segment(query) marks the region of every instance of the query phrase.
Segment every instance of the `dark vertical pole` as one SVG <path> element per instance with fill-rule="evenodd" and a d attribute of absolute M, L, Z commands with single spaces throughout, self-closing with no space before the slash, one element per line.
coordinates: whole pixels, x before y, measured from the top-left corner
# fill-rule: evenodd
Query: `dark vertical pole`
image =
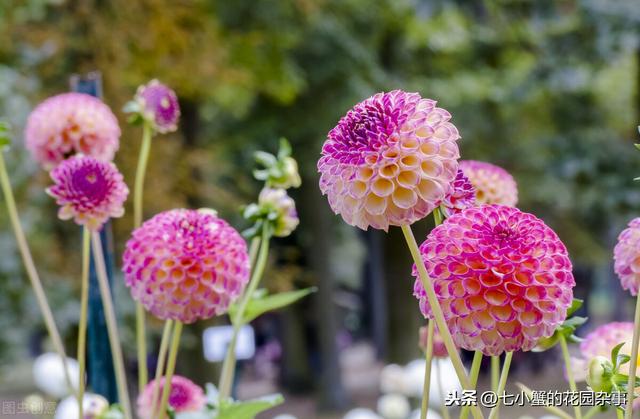
<path fill-rule="evenodd" d="M 108 335 L 95 267 L 92 254 L 90 268 L 90 279 L 87 341 L 87 362 L 88 384 L 92 391 L 105 397 L 111 402 L 117 402 L 117 390 Z M 102 97 L 101 75 L 97 71 L 83 76 L 74 75 L 71 79 L 71 89 L 75 92 L 85 93 L 97 97 Z M 110 222 L 105 225 L 100 233 L 109 283 L 113 284 L 113 248 L 111 224 Z"/>
<path fill-rule="evenodd" d="M 363 237 L 367 251 L 364 273 L 364 291 L 366 302 L 366 316 L 368 320 L 370 334 L 375 346 L 377 358 L 381 360 L 385 359 L 387 352 L 387 306 L 384 274 L 383 255 L 383 233 L 376 230 L 371 229 L 361 233 L 361 237 Z"/>

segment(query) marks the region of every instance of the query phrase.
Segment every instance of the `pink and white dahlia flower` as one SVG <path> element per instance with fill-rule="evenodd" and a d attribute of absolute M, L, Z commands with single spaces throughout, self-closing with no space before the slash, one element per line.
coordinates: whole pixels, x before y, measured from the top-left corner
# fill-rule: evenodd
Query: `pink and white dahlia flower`
<path fill-rule="evenodd" d="M 177 209 L 161 213 L 148 220 L 134 230 L 123 255 L 123 270 L 126 284 L 130 289 L 132 296 L 155 316 L 161 319 L 172 319 L 187 323 L 225 313 L 230 303 L 241 294 L 249 279 L 249 260 L 246 243 L 236 230 L 210 210 L 195 210 Z"/>
<path fill-rule="evenodd" d="M 361 102 L 348 112 L 330 132 L 322 148 L 322 155 L 318 163 L 321 191 L 328 196 L 329 204 L 334 212 L 341 215 L 347 223 L 366 230 L 369 226 L 387 231 L 390 225 L 408 225 L 428 215 L 444 198 L 451 182 L 455 179 L 458 167 L 459 150 L 456 142 L 460 136 L 455 126 L 449 122 L 451 115 L 446 110 L 437 107 L 434 100 L 421 98 L 419 94 L 396 90 L 388 93 L 379 93 Z"/>
<path fill-rule="evenodd" d="M 506 351 L 531 350 L 540 338 L 551 336 L 558 325 L 564 321 L 573 297 L 574 277 L 566 248 L 554 231 L 534 216 L 512 207 L 500 205 L 485 205 L 467 209 L 450 217 L 432 231 L 420 248 L 426 268 L 434 283 L 434 289 L 456 345 L 467 350 L 478 350 L 487 355 L 498 355 Z M 419 299 L 421 312 L 427 317 L 433 316 L 422 283 L 416 279 L 413 293 Z M 414 276 L 418 275 L 414 265 Z"/>
<path fill-rule="evenodd" d="M 64 93 L 47 99 L 38 105 L 31 113 L 28 118 L 25 130 L 25 138 L 26 146 L 35 160 L 39 162 L 46 170 L 50 170 L 69 157 L 81 153 L 103 161 L 112 161 L 119 146 L 119 140 L 121 132 L 116 118 L 108 106 L 99 99 L 89 95 L 80 93 Z"/>

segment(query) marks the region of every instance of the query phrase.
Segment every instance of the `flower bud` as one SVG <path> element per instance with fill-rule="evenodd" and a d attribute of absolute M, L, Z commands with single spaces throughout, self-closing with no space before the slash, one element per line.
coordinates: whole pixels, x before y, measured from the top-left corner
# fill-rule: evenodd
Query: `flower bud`
<path fill-rule="evenodd" d="M 594 392 L 603 392 L 610 393 L 612 388 L 613 365 L 608 358 L 601 356 L 596 356 L 588 363 L 587 379 L 585 379 Z"/>
<path fill-rule="evenodd" d="M 295 159 L 291 157 L 284 157 L 279 163 L 282 176 L 274 179 L 271 179 L 270 186 L 277 188 L 281 188 L 285 189 L 292 188 L 298 188 L 301 184 L 301 180 L 300 176 L 298 172 L 298 165 Z"/>
<path fill-rule="evenodd" d="M 277 237 L 285 237 L 291 234 L 299 224 L 297 213 L 294 200 L 289 197 L 285 189 L 276 189 L 265 187 L 260 193 L 258 201 L 259 206 L 263 208 L 268 218 L 273 224 L 274 230 L 273 234 Z"/>

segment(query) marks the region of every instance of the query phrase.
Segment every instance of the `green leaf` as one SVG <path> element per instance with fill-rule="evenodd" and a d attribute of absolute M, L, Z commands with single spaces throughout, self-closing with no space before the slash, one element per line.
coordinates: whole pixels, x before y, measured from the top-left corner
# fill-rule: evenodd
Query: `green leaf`
<path fill-rule="evenodd" d="M 635 147 L 640 150 L 640 144 L 637 143 L 633 145 L 635 146 Z"/>
<path fill-rule="evenodd" d="M 624 347 L 625 342 L 621 342 L 623 343 L 620 343 L 613 348 L 611 352 L 611 361 L 613 364 L 615 369 L 617 365 L 617 361 L 619 352 L 622 347 L 623 345 Z"/>
<path fill-rule="evenodd" d="M 557 344 L 559 340 L 560 334 L 558 330 L 556 330 L 553 335 L 547 338 L 540 339 L 537 344 L 532 350 L 532 352 L 543 352 L 549 350 Z"/>
<path fill-rule="evenodd" d="M 240 402 L 224 403 L 221 406 L 216 419 L 253 419 L 260 413 L 283 403 L 284 399 L 282 395 L 277 394 L 257 399 Z"/>
<path fill-rule="evenodd" d="M 264 296 L 260 298 L 254 298 L 249 301 L 245 310 L 243 321 L 243 324 L 247 324 L 264 313 L 288 306 L 294 303 L 317 290 L 314 286 L 309 288 L 287 292 Z"/>
<path fill-rule="evenodd" d="M 272 167 L 273 166 L 277 163 L 277 160 L 275 156 L 269 153 L 261 151 L 257 151 L 254 155 L 255 160 L 260 164 L 268 168 Z"/>
<path fill-rule="evenodd" d="M 567 313 L 567 317 L 569 317 L 575 313 L 578 309 L 582 307 L 584 300 L 583 300 L 575 298 L 572 301 L 571 306 L 568 308 Z"/>
<path fill-rule="evenodd" d="M 617 365 L 618 367 L 625 364 L 626 362 L 627 364 L 630 360 L 631 359 L 629 355 L 623 354 L 619 354 L 617 357 Z"/>
<path fill-rule="evenodd" d="M 278 159 L 281 160 L 292 155 L 292 150 L 291 146 L 289 142 L 286 138 L 282 137 L 281 136 L 279 146 Z"/>

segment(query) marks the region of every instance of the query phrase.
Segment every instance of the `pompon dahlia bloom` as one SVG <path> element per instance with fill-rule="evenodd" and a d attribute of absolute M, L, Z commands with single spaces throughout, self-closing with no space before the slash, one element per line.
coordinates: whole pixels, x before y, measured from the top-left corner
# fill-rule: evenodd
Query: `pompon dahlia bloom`
<path fill-rule="evenodd" d="M 204 408 L 206 402 L 206 398 L 202 388 L 185 377 L 174 375 L 171 380 L 171 388 L 168 405 L 177 413 L 186 412 L 197 412 Z M 156 400 L 153 400 L 154 391 L 156 384 L 156 379 L 147 384 L 142 393 L 138 396 L 137 403 L 137 413 L 140 419 L 154 419 L 153 414 L 154 404 L 159 408 L 161 394 L 165 384 L 165 377 L 159 379 L 160 385 Z"/>
<path fill-rule="evenodd" d="M 459 168 L 455 179 L 452 183 L 441 205 L 444 211 L 446 218 L 465 209 L 476 205 L 476 190 L 469 180 Z"/>
<path fill-rule="evenodd" d="M 515 207 L 518 201 L 518 192 L 517 185 L 513 177 L 507 171 L 500 167 L 486 162 L 470 160 L 462 160 L 459 167 L 470 181 L 476 191 L 476 199 L 478 205 L 487 204 L 498 204 Z"/>
<path fill-rule="evenodd" d="M 387 93 L 379 93 L 361 102 L 348 112 L 329 133 L 318 164 L 320 175 L 320 190 L 326 195 L 333 211 L 342 216 L 346 223 L 366 230 L 370 226 L 377 229 L 387 230 L 390 225 L 408 225 L 426 216 L 443 200 L 450 184 L 455 178 L 458 167 L 459 150 L 456 142 L 459 138 L 458 129 L 449 122 L 451 115 L 445 110 L 437 107 L 434 100 L 421 98 L 419 94 L 397 90 Z"/>
<path fill-rule="evenodd" d="M 123 269 L 126 285 L 130 287 L 133 298 L 142 303 L 145 308 L 158 318 L 178 320 L 184 323 L 190 323 L 225 313 L 231 301 L 240 295 L 249 279 L 249 260 L 245 241 L 236 230 L 210 210 L 195 210 L 177 209 L 161 213 L 148 220 L 134 230 L 123 255 Z"/>
<path fill-rule="evenodd" d="M 567 310 L 572 301 L 574 281 L 571 264 L 565 247 L 556 234 L 538 218 L 515 208 L 501 205 L 485 205 L 467 209 L 449 218 L 430 233 L 420 249 L 427 270 L 432 279 L 446 321 L 456 345 L 468 350 L 478 350 L 487 355 L 498 355 L 506 351 L 531 350 L 540 338 L 551 336 L 558 325 L 564 321 Z M 413 293 L 420 300 L 420 309 L 426 318 L 432 315 L 422 283 L 416 279 Z M 415 265 L 413 275 L 418 277 Z"/>
<path fill-rule="evenodd" d="M 167 86 L 154 79 L 147 84 L 139 87 L 135 96 L 134 101 L 138 104 L 140 113 L 144 119 L 151 123 L 154 129 L 160 133 L 166 133 L 176 131 L 178 122 L 180 115 L 180 109 L 177 97 L 175 92 Z"/>
<path fill-rule="evenodd" d="M 64 220 L 73 218 L 77 224 L 82 225 L 94 231 L 99 230 L 108 219 L 120 217 L 124 214 L 123 204 L 127 197 L 129 192 L 122 175 L 113 163 L 98 160 L 92 157 L 79 155 L 65 160 L 49 173 L 54 183 L 46 192 L 54 198 L 59 206 L 58 217 Z"/>
<path fill-rule="evenodd" d="M 640 217 L 630 221 L 627 229 L 623 230 L 618 237 L 618 241 L 614 249 L 614 269 L 619 278 L 624 289 L 630 291 L 631 295 L 636 296 L 640 287 Z"/>
<path fill-rule="evenodd" d="M 98 99 L 90 95 L 79 93 L 66 93 L 51 97 L 38 105 L 31 113 L 28 118 L 25 130 L 25 143 L 32 156 L 47 170 L 52 169 L 65 159 L 73 155 L 81 153 L 105 161 L 111 161 L 119 147 L 119 140 L 121 132 L 116 118 L 108 106 Z"/>

